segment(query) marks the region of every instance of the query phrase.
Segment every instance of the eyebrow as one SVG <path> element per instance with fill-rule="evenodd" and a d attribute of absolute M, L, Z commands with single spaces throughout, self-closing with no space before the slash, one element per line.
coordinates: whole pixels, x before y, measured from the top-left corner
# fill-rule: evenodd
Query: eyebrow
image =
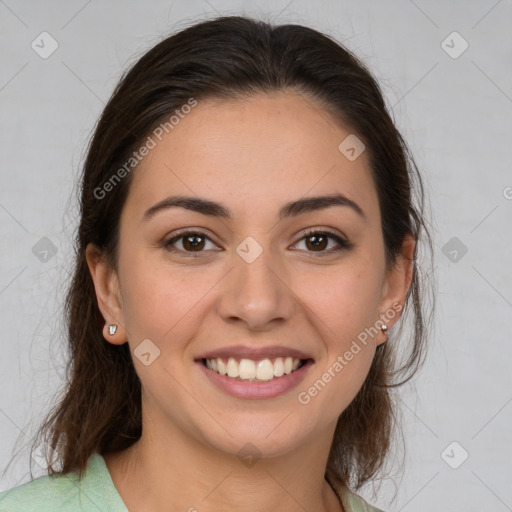
<path fill-rule="evenodd" d="M 151 207 L 144 213 L 143 220 L 147 220 L 159 212 L 172 208 L 178 207 L 197 212 L 201 214 L 224 219 L 232 219 L 232 212 L 225 205 L 202 198 L 182 196 L 170 196 L 160 201 Z M 354 201 L 341 194 L 330 195 L 304 198 L 287 203 L 279 210 L 278 214 L 280 220 L 306 213 L 321 210 L 335 206 L 341 206 L 350 208 L 364 219 L 366 218 L 364 213 L 360 206 Z"/>

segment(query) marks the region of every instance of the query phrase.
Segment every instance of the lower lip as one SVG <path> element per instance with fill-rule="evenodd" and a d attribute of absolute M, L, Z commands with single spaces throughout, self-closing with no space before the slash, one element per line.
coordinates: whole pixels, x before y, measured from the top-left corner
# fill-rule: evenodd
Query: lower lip
<path fill-rule="evenodd" d="M 269 381 L 261 382 L 239 381 L 224 375 L 221 375 L 209 369 L 200 361 L 195 362 L 199 365 L 201 370 L 211 382 L 225 392 L 237 398 L 252 399 L 256 399 L 273 398 L 285 393 L 298 385 L 304 378 L 309 369 L 313 365 L 313 361 L 310 359 L 300 368 L 290 373 Z"/>

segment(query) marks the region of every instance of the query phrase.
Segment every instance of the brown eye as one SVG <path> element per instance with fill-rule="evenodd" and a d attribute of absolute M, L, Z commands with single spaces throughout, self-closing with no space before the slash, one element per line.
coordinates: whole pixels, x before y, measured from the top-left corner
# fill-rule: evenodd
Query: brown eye
<path fill-rule="evenodd" d="M 183 232 L 171 238 L 164 242 L 164 247 L 171 252 L 198 253 L 204 252 L 207 241 L 209 241 L 214 245 L 208 236 L 201 232 L 193 232 L 189 231 L 187 232 Z M 175 247 L 175 244 L 181 241 L 181 247 Z"/>
<path fill-rule="evenodd" d="M 344 249 L 349 249 L 353 246 L 341 237 L 328 231 L 312 230 L 302 237 L 296 245 L 304 240 L 305 242 L 306 252 L 313 253 L 318 253 L 318 256 L 327 256 L 339 252 Z M 217 247 L 205 233 L 199 232 L 186 231 L 178 234 L 169 239 L 163 243 L 164 247 L 170 252 L 187 254 L 197 256 L 209 249 L 206 246 L 208 242 L 214 246 L 213 251 Z M 335 241 L 334 245 L 328 249 L 330 241 Z M 181 248 L 179 243 L 181 241 Z"/>
<path fill-rule="evenodd" d="M 191 234 L 193 235 L 188 235 L 183 237 L 183 245 L 186 250 L 192 250 L 190 251 L 200 250 L 204 248 L 205 242 L 205 238 L 200 235 L 196 234 Z"/>
<path fill-rule="evenodd" d="M 348 249 L 352 247 L 352 244 L 351 244 L 336 234 L 335 234 L 328 231 L 313 230 L 306 232 L 306 234 L 298 243 L 305 241 L 306 251 L 316 253 L 320 256 L 328 255 L 339 252 L 344 249 Z M 329 244 L 329 240 L 333 240 L 336 244 L 328 250 L 326 250 Z"/>
<path fill-rule="evenodd" d="M 307 247 L 310 248 L 322 250 L 325 250 L 328 244 L 328 237 L 323 234 L 315 234 L 305 237 Z"/>

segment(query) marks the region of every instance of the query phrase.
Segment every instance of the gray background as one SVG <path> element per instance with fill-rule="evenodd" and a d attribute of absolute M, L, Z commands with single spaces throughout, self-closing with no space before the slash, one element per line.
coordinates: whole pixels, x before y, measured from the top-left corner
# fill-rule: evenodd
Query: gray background
<path fill-rule="evenodd" d="M 0 305 L 2 328 L 0 368 L 0 472 L 17 452 L 21 453 L 0 480 L 0 491 L 29 480 L 28 442 L 63 378 L 62 300 L 69 276 L 76 211 L 73 188 L 91 130 L 122 71 L 163 37 L 193 22 L 223 14 L 249 14 L 266 20 L 305 24 L 333 35 L 366 61 L 379 80 L 397 124 L 410 145 L 426 182 L 432 213 L 431 223 L 435 241 L 435 271 L 438 283 L 438 306 L 428 362 L 413 384 L 406 385 L 400 394 L 405 428 L 405 471 L 382 480 L 380 488 L 366 487 L 362 495 L 386 511 L 512 511 L 512 428 L 512 348 L 512 278 L 510 270 L 512 205 L 511 142 L 512 87 L 510 66 L 512 62 L 512 1 L 335 1 L 309 2 L 305 0 L 253 1 L 204 0 L 186 1 L 63 1 L 27 2 L 0 0 L 1 73 L 0 78 L 1 138 L 0 185 Z M 58 43 L 58 49 L 45 60 L 30 46 L 44 30 Z M 52 47 L 45 35 L 45 50 Z"/>

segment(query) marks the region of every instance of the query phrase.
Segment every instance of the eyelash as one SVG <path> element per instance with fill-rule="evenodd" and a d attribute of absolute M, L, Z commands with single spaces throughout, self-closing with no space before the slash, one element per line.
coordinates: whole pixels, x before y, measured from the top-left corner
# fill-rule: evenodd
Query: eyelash
<path fill-rule="evenodd" d="M 325 235 L 329 238 L 333 239 L 338 245 L 338 246 L 327 251 L 320 251 L 317 253 L 319 257 L 327 256 L 341 252 L 343 250 L 350 250 L 354 245 L 341 237 L 327 230 L 321 230 L 313 228 L 309 228 L 304 235 L 293 245 L 295 245 L 305 239 L 317 235 Z M 184 253 L 192 257 L 198 257 L 205 250 L 197 251 L 186 251 L 172 247 L 172 244 L 190 235 L 198 235 L 199 237 L 207 239 L 213 242 L 206 234 L 200 231 L 186 230 L 179 232 L 170 238 L 163 241 L 164 248 L 170 252 L 177 253 Z M 315 254 L 317 251 L 305 251 Z"/>

